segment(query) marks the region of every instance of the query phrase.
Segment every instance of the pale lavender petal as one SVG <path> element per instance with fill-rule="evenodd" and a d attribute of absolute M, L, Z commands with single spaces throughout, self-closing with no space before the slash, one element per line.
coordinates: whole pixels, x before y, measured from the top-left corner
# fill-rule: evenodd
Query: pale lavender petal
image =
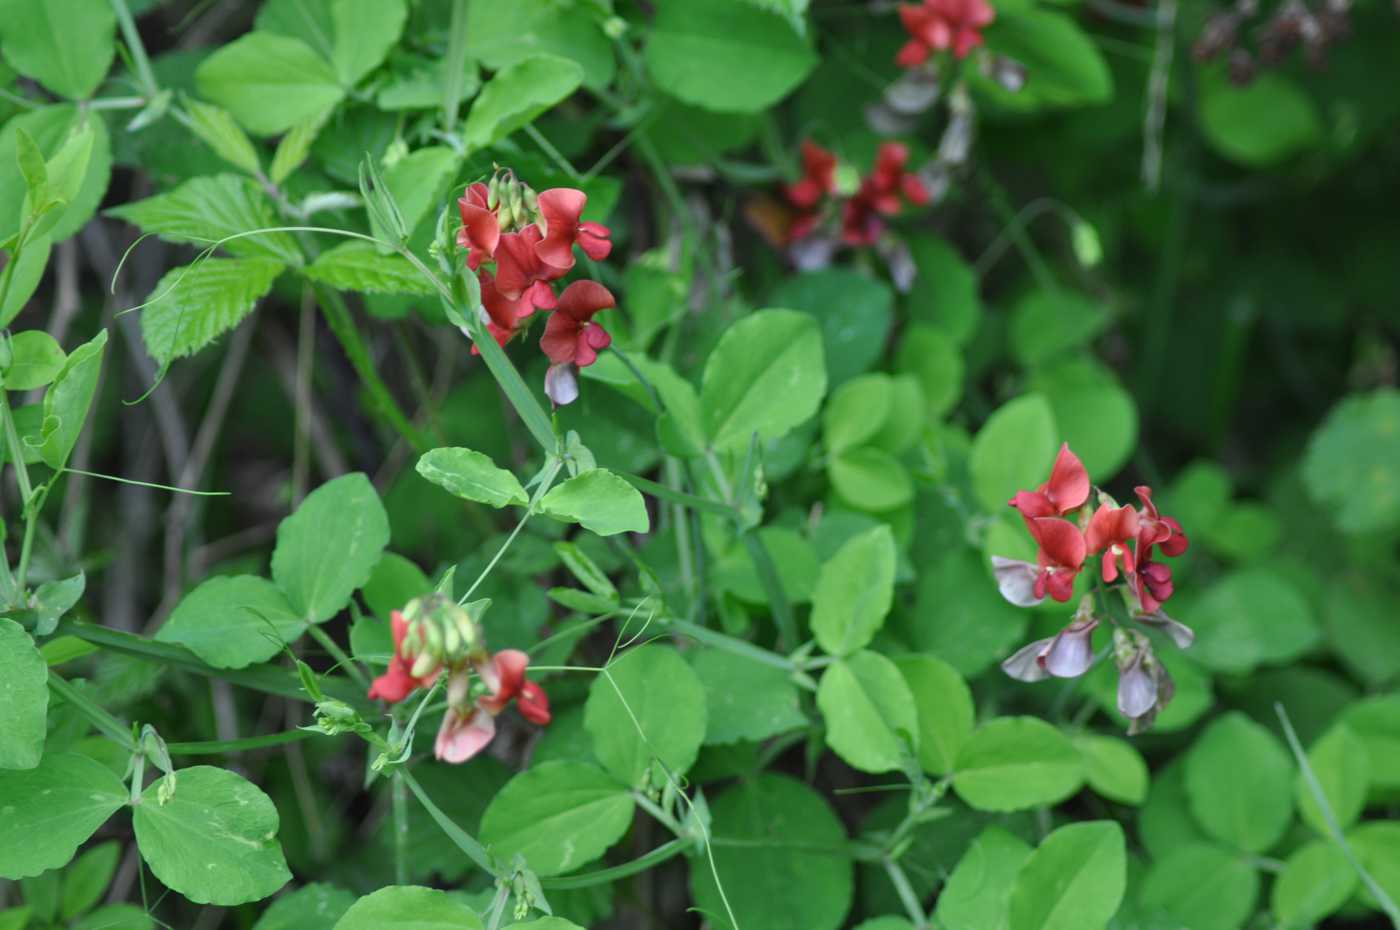
<path fill-rule="evenodd" d="M 546 373 L 545 382 L 545 392 L 555 405 L 564 406 L 573 402 L 579 397 L 578 368 L 572 363 L 550 365 Z"/>
<path fill-rule="evenodd" d="M 1178 648 L 1185 649 L 1191 646 L 1194 641 L 1194 631 L 1188 626 L 1172 618 L 1159 608 L 1155 613 L 1138 615 L 1135 619 L 1142 623 L 1159 630 L 1169 637 Z"/>
<path fill-rule="evenodd" d="M 1041 603 L 1045 598 L 1034 596 L 1034 584 L 1040 568 L 1033 563 L 993 555 L 991 559 L 999 590 L 1005 599 L 1016 606 L 1025 607 L 1032 607 Z"/>
<path fill-rule="evenodd" d="M 1043 667 L 1053 676 L 1065 678 L 1075 678 L 1087 672 L 1094 662 L 1095 657 L 1092 645 L 1092 633 L 1098 625 L 1097 619 L 1086 622 L 1071 624 L 1054 637 L 1042 660 Z"/>
<path fill-rule="evenodd" d="M 1041 681 L 1049 677 L 1039 660 L 1051 643 L 1052 639 L 1043 639 L 1032 642 L 1020 649 L 1002 663 L 1001 668 L 1009 676 L 1020 681 L 1031 682 Z"/>
<path fill-rule="evenodd" d="M 1129 667 L 1121 672 L 1117 696 L 1118 709 L 1128 718 L 1137 718 L 1146 714 L 1155 707 L 1158 695 L 1158 685 L 1153 675 L 1144 667 L 1143 654 L 1140 652 Z"/>

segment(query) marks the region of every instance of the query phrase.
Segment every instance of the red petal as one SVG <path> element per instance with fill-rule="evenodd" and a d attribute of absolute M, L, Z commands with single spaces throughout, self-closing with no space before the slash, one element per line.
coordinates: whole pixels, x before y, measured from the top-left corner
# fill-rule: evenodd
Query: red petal
<path fill-rule="evenodd" d="M 517 697 L 525 680 L 525 671 L 529 664 L 529 656 L 520 650 L 508 649 L 495 653 L 493 661 L 499 681 L 499 689 L 494 696 L 503 704 Z"/>
<path fill-rule="evenodd" d="M 418 686 L 417 680 L 412 676 L 407 664 L 396 655 L 390 659 L 388 670 L 382 675 L 374 679 L 368 692 L 370 700 L 381 699 L 393 704 L 402 701 Z"/>
<path fill-rule="evenodd" d="M 553 363 L 558 364 L 573 362 L 576 355 L 580 323 L 566 314 L 561 309 L 557 309 L 549 316 L 540 344 L 542 350 Z"/>
<path fill-rule="evenodd" d="M 615 306 L 615 299 L 608 289 L 597 282 L 589 280 L 579 280 L 570 284 L 559 297 L 556 313 L 565 315 L 579 322 L 586 322 L 596 313 Z"/>
<path fill-rule="evenodd" d="M 542 688 L 534 682 L 526 681 L 517 700 L 517 705 L 522 715 L 529 721 L 538 725 L 546 725 L 550 723 L 552 718 L 548 699 Z"/>
<path fill-rule="evenodd" d="M 1059 514 L 1064 514 L 1079 507 L 1087 500 L 1090 488 L 1090 482 L 1083 464 L 1064 442 L 1058 455 L 1049 480 L 1041 489 L 1056 507 Z"/>
<path fill-rule="evenodd" d="M 570 228 L 576 228 L 588 198 L 581 190 L 566 188 L 553 188 L 540 193 L 537 201 L 540 213 L 544 218 L 551 233 L 557 224 Z"/>
<path fill-rule="evenodd" d="M 927 61 L 931 50 L 928 45 L 916 39 L 911 39 L 902 46 L 895 58 L 895 63 L 899 66 L 905 68 L 918 67 Z"/>
<path fill-rule="evenodd" d="M 1067 521 L 1056 518 L 1040 517 L 1031 521 L 1033 532 L 1044 554 L 1052 564 L 1077 569 L 1081 567 L 1087 554 L 1085 538 L 1075 525 Z"/>
<path fill-rule="evenodd" d="M 444 717 L 435 741 L 435 755 L 438 760 L 456 764 L 464 762 L 476 755 L 490 743 L 495 733 L 495 724 L 492 715 L 473 708 L 465 713 L 450 708 Z"/>
<path fill-rule="evenodd" d="M 611 251 L 610 230 L 601 224 L 588 222 L 581 225 L 578 239 L 578 243 L 588 257 L 596 262 L 606 259 Z"/>

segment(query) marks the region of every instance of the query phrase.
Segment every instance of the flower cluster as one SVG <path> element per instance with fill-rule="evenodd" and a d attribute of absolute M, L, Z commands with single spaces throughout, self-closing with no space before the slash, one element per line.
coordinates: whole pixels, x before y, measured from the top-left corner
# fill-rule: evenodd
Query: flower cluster
<path fill-rule="evenodd" d="M 568 404 L 578 397 L 577 369 L 591 365 L 612 340 L 608 332 L 592 318 L 599 312 L 617 306 L 607 287 L 590 280 L 573 281 L 556 297 L 553 283 L 575 267 L 575 245 L 592 260 L 604 260 L 611 252 L 610 230 L 602 224 L 580 220 L 588 199 L 580 189 L 554 188 L 536 194 L 508 173 L 497 173 L 489 183 L 471 184 L 458 202 L 462 223 L 456 242 L 467 250 L 466 266 L 477 275 L 488 329 L 502 347 L 537 310 L 551 312 L 540 345 L 552 363 L 546 377 L 546 391 L 555 404 Z"/>
<path fill-rule="evenodd" d="M 936 51 L 950 50 L 956 58 L 962 59 L 984 42 L 980 31 L 995 19 L 995 11 L 985 0 L 923 0 L 916 4 L 901 4 L 898 11 L 901 20 L 910 38 L 897 54 L 895 63 L 905 68 L 922 67 Z"/>
<path fill-rule="evenodd" d="M 1097 572 L 1103 583 L 1120 592 L 1131 619 L 1164 632 L 1183 649 L 1195 638 L 1189 628 L 1167 616 L 1161 608 L 1173 593 L 1172 571 L 1157 555 L 1172 557 L 1184 553 L 1190 543 L 1178 521 L 1159 512 L 1148 486 L 1135 488 L 1141 507 L 1120 506 L 1104 492 L 1093 489 L 1085 467 L 1065 443 L 1060 450 L 1048 480 L 1033 491 L 1019 491 L 1009 502 L 1019 513 L 1038 550 L 1035 563 L 996 557 L 992 561 L 1000 591 L 1011 603 L 1025 607 L 1038 605 L 1047 597 L 1062 603 L 1070 601 L 1076 580 L 1093 556 L 1098 558 Z M 1095 662 L 1091 636 L 1101 624 L 1105 601 L 1085 594 L 1070 623 L 1055 636 L 1028 644 L 1003 663 L 1003 670 L 1019 680 L 1036 681 L 1050 676 L 1070 678 L 1084 674 Z M 1152 651 L 1151 641 L 1139 631 L 1120 627 L 1114 622 L 1114 655 L 1120 670 L 1119 708 L 1133 723 L 1132 733 L 1146 727 L 1172 696 L 1171 678 Z M 1091 514 L 1085 507 L 1094 491 L 1099 505 Z"/>
<path fill-rule="evenodd" d="M 851 246 L 868 246 L 876 243 L 884 229 L 884 218 L 898 213 L 903 202 L 918 205 L 929 203 L 930 195 L 924 183 L 917 175 L 907 171 L 908 151 L 903 144 L 891 142 L 880 144 L 874 168 L 849 197 L 842 197 L 837 183 L 838 161 L 833 153 L 808 140 L 802 144 L 803 177 L 786 187 L 784 192 L 789 203 L 800 212 L 789 229 L 789 242 L 808 237 L 821 226 L 839 217 L 840 240 Z"/>
<path fill-rule="evenodd" d="M 1266 17 L 1262 17 L 1258 0 L 1237 0 L 1232 6 L 1212 12 L 1193 46 L 1194 56 L 1202 62 L 1225 56 L 1229 78 L 1237 85 L 1247 85 L 1254 80 L 1260 68 L 1281 66 L 1299 47 L 1309 67 L 1320 69 L 1326 66 L 1329 49 L 1351 34 L 1351 0 L 1320 0 L 1313 4 L 1300 0 L 1284 0 Z M 1256 19 L 1263 19 L 1262 23 L 1252 24 Z"/>
<path fill-rule="evenodd" d="M 552 720 L 548 700 L 541 686 L 524 677 L 530 658 L 519 650 L 503 650 L 492 655 L 487 649 L 479 625 L 466 610 L 442 595 L 432 595 L 411 601 L 402 611 L 394 611 L 391 620 L 394 649 L 387 671 L 372 682 L 368 697 L 394 703 L 401 702 L 417 689 L 430 687 L 445 674 L 448 708 L 436 738 L 435 756 L 453 764 L 467 761 L 483 749 L 495 736 L 495 719 L 513 700 L 526 720 L 543 726 Z"/>

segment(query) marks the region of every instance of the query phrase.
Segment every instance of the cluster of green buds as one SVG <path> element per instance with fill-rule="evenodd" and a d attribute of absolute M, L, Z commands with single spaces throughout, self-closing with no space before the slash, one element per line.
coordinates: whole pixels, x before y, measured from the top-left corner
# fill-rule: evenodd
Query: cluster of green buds
<path fill-rule="evenodd" d="M 448 597 L 436 593 L 412 600 L 401 612 L 405 626 L 398 653 L 410 664 L 409 671 L 414 678 L 425 679 L 442 666 L 457 667 L 468 661 L 480 660 L 486 656 L 485 641 L 480 627 L 467 610 Z"/>
<path fill-rule="evenodd" d="M 537 193 L 513 174 L 512 170 L 497 168 L 486 187 L 486 209 L 496 212 L 500 229 L 505 232 L 519 230 L 540 220 Z"/>

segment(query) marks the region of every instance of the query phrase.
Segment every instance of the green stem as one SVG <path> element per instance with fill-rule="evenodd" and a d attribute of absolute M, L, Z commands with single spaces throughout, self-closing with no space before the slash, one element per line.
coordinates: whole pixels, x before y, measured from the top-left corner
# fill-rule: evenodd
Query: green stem
<path fill-rule="evenodd" d="M 537 509 L 539 503 L 552 484 L 563 464 L 561 460 L 555 459 L 546 472 L 531 500 L 526 512 L 496 553 L 467 591 L 459 600 L 459 604 L 465 605 L 476 590 L 494 568 Z"/>
<path fill-rule="evenodd" d="M 664 810 L 643 793 L 639 791 L 634 791 L 633 796 L 636 804 L 644 810 L 679 838 L 685 835 L 685 832 L 672 816 Z"/>
<path fill-rule="evenodd" d="M 360 687 L 368 689 L 370 682 L 369 678 L 354 660 L 336 643 L 334 639 L 317 624 L 311 624 L 308 629 L 309 634 L 324 648 Z"/>
<path fill-rule="evenodd" d="M 136 752 L 138 747 L 131 734 L 131 729 L 99 705 L 91 701 L 70 683 L 50 669 L 48 682 L 50 690 L 61 697 L 91 722 L 96 729 L 130 752 Z"/>
<path fill-rule="evenodd" d="M 429 450 L 431 445 L 403 412 L 378 373 L 375 367 L 368 348 L 356 327 L 348 306 L 337 291 L 314 283 L 313 289 L 330 328 L 345 352 L 348 359 L 370 395 L 371 406 L 419 455 Z"/>
<path fill-rule="evenodd" d="M 745 640 L 732 637 L 687 620 L 671 619 L 665 624 L 675 632 L 711 646 L 790 673 L 799 670 L 796 664 L 787 657 L 763 648 Z"/>
<path fill-rule="evenodd" d="M 167 743 L 167 751 L 173 756 L 199 756 L 232 754 L 289 744 L 310 738 L 316 732 L 312 730 L 295 729 L 261 736 L 227 740 Z"/>
<path fill-rule="evenodd" d="M 928 918 L 924 911 L 920 902 L 901 866 L 896 862 L 887 858 L 883 863 L 885 870 L 896 890 L 900 899 L 917 930 L 926 930 L 929 926 Z"/>
<path fill-rule="evenodd" d="M 124 0 L 110 0 L 125 42 L 132 57 L 140 84 L 147 97 L 153 99 L 159 92 L 159 87 L 135 22 Z"/>
<path fill-rule="evenodd" d="M 541 884 L 545 890 L 570 890 L 586 888 L 613 882 L 647 870 L 671 859 L 687 850 L 692 844 L 688 839 L 676 838 L 624 864 L 577 875 L 542 879 Z"/>
<path fill-rule="evenodd" d="M 408 847 L 409 829 L 407 805 L 407 792 L 405 787 L 403 774 L 400 770 L 391 777 L 391 796 L 393 816 L 396 884 L 403 885 L 408 884 Z"/>
<path fill-rule="evenodd" d="M 467 45 L 466 25 L 467 21 L 467 0 L 453 0 L 449 30 L 449 43 L 444 63 L 446 77 L 443 87 L 443 130 L 449 134 L 455 134 L 458 114 L 465 76 Z"/>
<path fill-rule="evenodd" d="M 1023 257 L 1040 287 L 1047 290 L 1058 290 L 1058 285 L 1051 270 L 1026 232 L 1024 220 L 1013 208 L 1005 191 L 997 181 L 984 171 L 978 174 L 991 204 L 1005 224 L 1007 233 Z"/>
<path fill-rule="evenodd" d="M 734 508 L 726 504 L 678 490 L 636 475 L 624 472 L 618 472 L 619 476 L 639 490 L 665 501 L 694 510 L 731 518 L 736 516 Z"/>
<path fill-rule="evenodd" d="M 780 648 L 792 648 L 798 641 L 796 622 L 773 560 L 761 536 L 752 529 L 743 531 L 742 538 L 748 553 L 755 566 L 760 581 L 770 602 L 770 609 L 778 629 L 778 644 Z"/>

